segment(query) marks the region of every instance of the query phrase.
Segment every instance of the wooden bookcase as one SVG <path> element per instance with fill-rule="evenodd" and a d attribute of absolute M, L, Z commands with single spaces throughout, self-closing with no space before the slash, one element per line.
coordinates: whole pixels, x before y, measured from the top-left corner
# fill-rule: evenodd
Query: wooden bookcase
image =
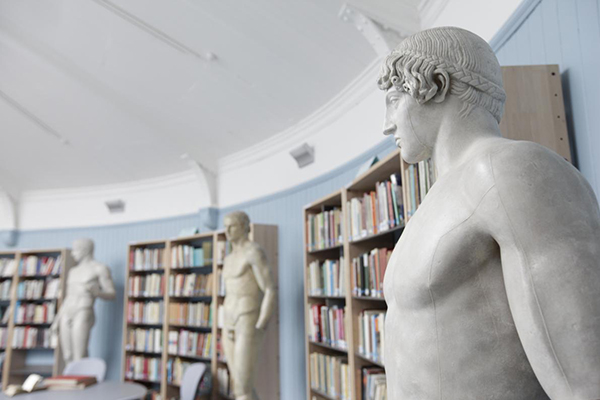
<path fill-rule="evenodd" d="M 219 252 L 218 242 L 225 244 L 226 239 L 223 231 L 216 231 L 181 238 L 133 243 L 129 245 L 124 303 L 123 356 L 122 378 L 144 384 L 156 395 L 160 395 L 163 400 L 179 396 L 179 384 L 168 380 L 167 371 L 169 363 L 179 359 L 183 362 L 203 362 L 209 366 L 213 379 L 213 390 L 209 398 L 213 400 L 229 398 L 219 393 L 217 380 L 218 368 L 228 368 L 217 343 L 220 341 L 221 331 L 218 327 L 218 307 L 223 304 L 225 294 L 219 292 L 219 276 L 223 267 L 222 256 Z M 279 317 L 277 311 L 269 324 L 264 342 L 269 344 L 269 352 L 264 352 L 260 361 L 261 368 L 257 376 L 257 385 L 260 389 L 261 398 L 279 399 Z M 200 334 L 211 334 L 210 357 L 191 355 L 169 354 L 169 332 L 183 330 Z M 277 226 L 251 224 L 250 240 L 259 243 L 265 250 L 277 283 Z M 211 276 L 210 293 L 196 293 L 192 295 L 176 295 L 170 292 L 169 281 L 180 274 L 194 274 L 206 277 Z M 128 318 L 128 305 L 130 301 L 162 301 L 163 307 L 161 322 L 157 324 L 132 323 Z M 161 380 L 138 379 L 127 375 L 127 356 L 136 355 L 160 359 Z M 128 346 L 130 329 L 162 329 L 162 348 L 159 353 L 133 350 Z M 174 304 L 207 304 L 210 308 L 210 323 L 193 325 L 183 322 L 176 322 L 170 306 Z M 129 295 L 129 282 L 137 276 L 147 276 L 155 273 L 164 275 L 162 296 L 134 297 Z M 133 260 L 131 254 L 137 250 L 163 249 L 160 269 L 132 270 L 131 265 Z M 172 258 L 172 251 L 179 246 L 190 246 L 190 248 L 202 248 L 204 244 L 204 262 L 200 263 L 194 262 L 175 265 Z M 208 252 L 207 243 L 210 243 L 210 255 Z"/>
<path fill-rule="evenodd" d="M 305 282 L 307 282 L 310 263 L 317 261 L 340 259 L 344 282 L 345 292 L 342 296 L 334 295 L 316 295 L 309 293 L 308 284 L 305 284 L 306 332 L 307 395 L 308 400 L 317 399 L 336 400 L 340 398 L 331 396 L 324 392 L 312 387 L 312 380 L 310 364 L 310 354 L 316 353 L 340 357 L 348 362 L 349 371 L 350 399 L 361 400 L 362 367 L 383 367 L 382 362 L 367 357 L 359 352 L 359 315 L 364 310 L 387 310 L 386 303 L 382 297 L 368 296 L 358 296 L 353 293 L 351 273 L 352 259 L 376 248 L 385 248 L 392 249 L 403 230 L 404 224 L 373 234 L 353 239 L 348 227 L 348 201 L 354 198 L 360 198 L 366 193 L 374 190 L 377 183 L 389 179 L 392 174 L 403 174 L 403 167 L 399 151 L 394 151 L 348 185 L 326 197 L 304 207 L 305 235 Z M 309 329 L 310 319 L 309 308 L 315 304 L 330 306 L 345 307 L 344 327 L 347 346 L 344 348 L 314 341 L 309 339 Z M 308 251 L 307 216 L 329 210 L 335 207 L 342 209 L 342 240 L 340 244 Z"/>
<path fill-rule="evenodd" d="M 73 260 L 68 249 L 45 249 L 43 250 L 35 250 L 8 252 L 0 253 L 0 258 L 13 258 L 17 264 L 12 277 L 2 277 L 3 280 L 12 280 L 10 304 L 6 312 L 10 312 L 7 329 L 7 345 L 5 351 L 2 385 L 4 390 L 8 384 L 21 384 L 29 374 L 36 373 L 44 376 L 57 375 L 62 372 L 64 365 L 59 342 L 58 340 L 55 347 L 50 346 L 42 348 L 13 348 L 13 340 L 16 329 L 30 327 L 40 329 L 50 329 L 51 321 L 44 323 L 15 323 L 15 313 L 19 304 L 34 304 L 41 305 L 55 301 L 57 314 L 65 294 L 65 282 L 68 271 L 74 264 Z M 59 279 L 57 298 L 53 299 L 40 298 L 36 299 L 28 299 L 18 298 L 18 285 L 23 282 L 45 280 L 44 290 L 49 279 Z M 22 263 L 28 256 L 61 258 L 60 273 L 54 275 L 50 274 L 26 275 L 22 272 Z M 33 357 L 38 358 L 33 362 L 29 362 Z"/>
<path fill-rule="evenodd" d="M 169 242 L 157 240 L 130 244 L 128 248 L 128 255 L 124 293 L 123 336 L 122 376 L 124 380 L 134 381 L 148 387 L 150 399 L 155 393 L 165 399 L 167 390 L 165 373 L 167 337 L 166 333 L 166 314 L 164 310 L 169 299 L 166 294 L 169 248 Z M 147 349 L 142 351 L 128 345 L 130 332 L 137 329 L 154 330 L 160 329 L 162 333 L 162 348 L 158 351 Z M 159 379 L 152 379 L 128 374 L 127 367 L 129 357 L 143 357 L 153 361 L 158 359 L 158 367 L 161 375 Z M 162 288 L 162 295 L 147 296 L 143 295 L 133 296 L 130 292 L 130 281 L 136 278 L 147 278 L 152 275 L 159 275 L 163 277 Z M 156 303 L 162 303 L 163 310 L 161 318 L 152 322 L 144 322 L 130 318 L 129 311 L 130 303 Z M 136 261 L 136 252 L 142 253 Z"/>

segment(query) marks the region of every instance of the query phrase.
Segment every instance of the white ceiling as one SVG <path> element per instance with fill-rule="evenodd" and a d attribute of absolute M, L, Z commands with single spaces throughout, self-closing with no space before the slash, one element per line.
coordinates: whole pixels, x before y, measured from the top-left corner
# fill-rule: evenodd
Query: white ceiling
<path fill-rule="evenodd" d="M 215 169 L 217 160 L 276 134 L 303 119 L 331 99 L 376 58 L 376 54 L 358 30 L 338 18 L 342 0 L 51 0 L 0 0 L 0 121 L 2 152 L 0 159 L 0 186 L 10 182 L 21 190 L 60 188 L 111 184 L 176 173 L 188 168 L 180 156 L 185 153 L 210 169 Z M 211 62 L 209 53 L 216 54 L 216 59 Z"/>

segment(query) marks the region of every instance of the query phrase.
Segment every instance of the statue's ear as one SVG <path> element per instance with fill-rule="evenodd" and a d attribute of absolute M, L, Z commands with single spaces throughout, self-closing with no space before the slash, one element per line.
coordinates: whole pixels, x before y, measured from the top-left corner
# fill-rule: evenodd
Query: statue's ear
<path fill-rule="evenodd" d="M 449 90 L 450 84 L 450 79 L 449 75 L 445 70 L 441 69 L 436 69 L 434 73 L 434 79 L 438 87 L 438 91 L 432 100 L 436 103 L 440 103 L 444 101 L 447 94 Z"/>

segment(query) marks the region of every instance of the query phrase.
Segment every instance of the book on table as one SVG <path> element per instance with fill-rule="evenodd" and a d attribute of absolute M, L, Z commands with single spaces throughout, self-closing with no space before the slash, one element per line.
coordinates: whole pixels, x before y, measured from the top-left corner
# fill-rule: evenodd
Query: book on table
<path fill-rule="evenodd" d="M 87 387 L 97 383 L 97 380 L 95 376 L 79 375 L 64 375 L 60 376 L 55 376 L 44 380 L 44 383 L 48 390 L 70 390 L 83 389 Z"/>

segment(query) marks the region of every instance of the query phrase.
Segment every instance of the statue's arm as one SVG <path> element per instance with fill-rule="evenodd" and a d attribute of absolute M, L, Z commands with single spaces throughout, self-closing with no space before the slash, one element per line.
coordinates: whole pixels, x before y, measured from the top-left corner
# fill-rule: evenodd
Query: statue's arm
<path fill-rule="evenodd" d="M 99 298 L 106 300 L 112 300 L 116 298 L 116 293 L 110 269 L 106 266 L 102 265 L 100 269 L 98 280 L 99 284 L 98 292 L 94 294 Z"/>
<path fill-rule="evenodd" d="M 496 153 L 490 160 L 494 175 L 495 186 L 489 194 L 493 200 L 488 204 L 488 226 L 500 247 L 502 267 L 509 304 L 521 342 L 536 376 L 551 399 L 600 399 L 600 214 L 594 193 L 580 174 L 558 156 L 536 145 L 528 144 L 514 146 L 510 149 Z"/>
<path fill-rule="evenodd" d="M 265 253 L 259 246 L 252 249 L 250 259 L 256 281 L 264 294 L 260 310 L 259 318 L 256 325 L 256 329 L 264 329 L 266 326 L 275 308 L 276 296 L 276 289 L 271 272 L 270 266 L 268 264 Z"/>

